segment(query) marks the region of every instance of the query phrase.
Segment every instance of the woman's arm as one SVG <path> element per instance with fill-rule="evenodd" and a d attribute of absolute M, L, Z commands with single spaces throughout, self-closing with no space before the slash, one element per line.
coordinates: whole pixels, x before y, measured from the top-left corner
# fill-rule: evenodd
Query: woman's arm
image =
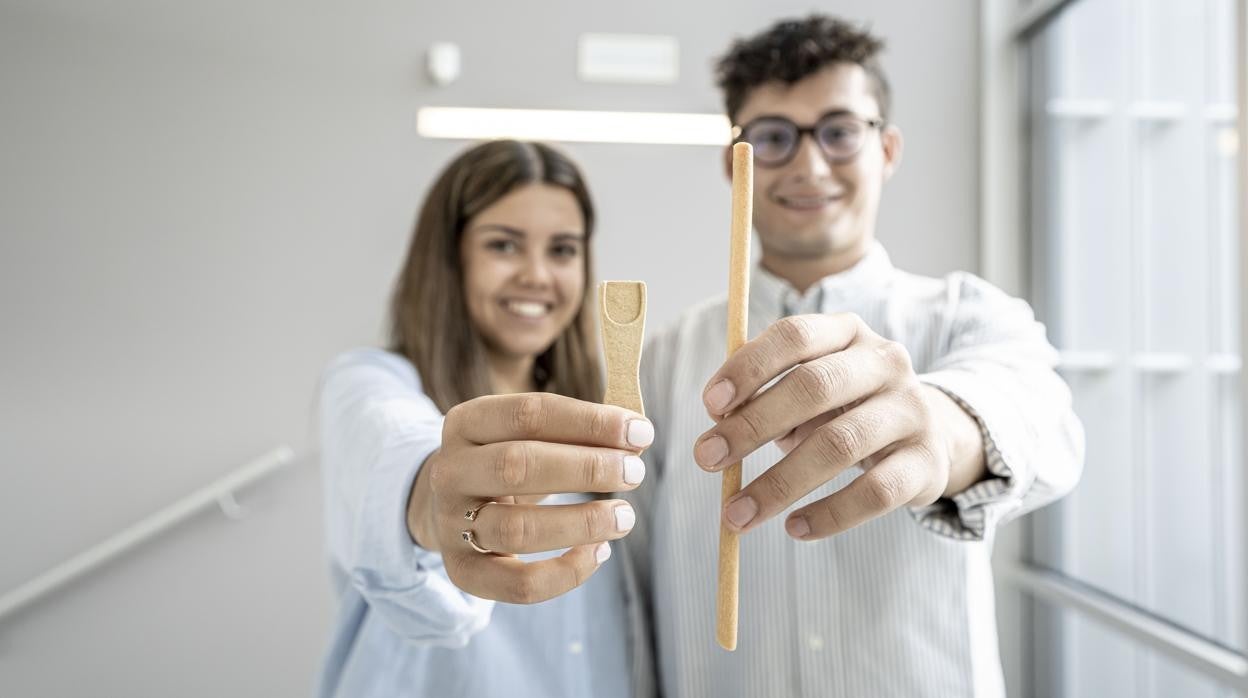
<path fill-rule="evenodd" d="M 409 504 L 414 484 L 426 460 L 440 447 L 443 416 L 420 389 L 419 380 L 408 362 L 382 350 L 349 351 L 326 368 L 320 394 L 320 428 L 329 548 L 334 564 L 341 568 L 371 607 L 397 633 L 413 642 L 460 647 L 488 624 L 493 603 L 462 593 L 448 578 L 440 554 L 418 547 L 409 530 Z"/>

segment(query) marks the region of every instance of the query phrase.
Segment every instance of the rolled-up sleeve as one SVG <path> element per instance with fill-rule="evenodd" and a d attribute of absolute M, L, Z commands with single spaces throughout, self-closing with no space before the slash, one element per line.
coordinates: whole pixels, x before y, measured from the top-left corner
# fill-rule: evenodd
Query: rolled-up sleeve
<path fill-rule="evenodd" d="M 412 485 L 424 461 L 440 446 L 443 417 L 423 391 L 409 362 L 382 350 L 361 349 L 346 353 L 327 366 L 321 384 L 319 413 L 328 543 L 331 559 L 377 614 L 399 635 L 413 642 L 445 646 L 462 646 L 488 624 L 494 603 L 461 592 L 446 575 L 441 556 L 415 545 L 407 531 L 406 510 Z"/>
<path fill-rule="evenodd" d="M 1072 407 L 1070 390 L 1054 369 L 1058 355 L 1046 338 L 1044 326 L 1036 321 L 1028 303 L 1010 296 L 971 274 L 955 274 L 948 278 L 949 290 L 942 322 L 947 329 L 940 341 L 944 351 L 919 378 L 923 382 L 939 389 L 956 402 L 977 422 L 983 440 L 988 477 L 949 499 L 910 510 L 922 524 L 934 532 L 955 538 L 982 540 L 999 524 L 1048 504 L 1069 492 L 1079 480 L 1084 459 L 1084 433 Z"/>

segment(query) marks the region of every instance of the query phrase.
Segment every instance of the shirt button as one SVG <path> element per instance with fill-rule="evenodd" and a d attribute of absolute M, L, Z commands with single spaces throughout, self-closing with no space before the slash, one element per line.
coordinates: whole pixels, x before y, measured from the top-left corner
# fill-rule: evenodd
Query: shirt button
<path fill-rule="evenodd" d="M 578 641 L 574 641 L 568 644 L 568 649 L 569 653 L 575 655 L 582 653 L 584 648 L 582 643 Z"/>
<path fill-rule="evenodd" d="M 821 651 L 823 647 L 823 639 L 819 634 L 811 633 L 808 637 L 808 646 L 811 651 Z"/>

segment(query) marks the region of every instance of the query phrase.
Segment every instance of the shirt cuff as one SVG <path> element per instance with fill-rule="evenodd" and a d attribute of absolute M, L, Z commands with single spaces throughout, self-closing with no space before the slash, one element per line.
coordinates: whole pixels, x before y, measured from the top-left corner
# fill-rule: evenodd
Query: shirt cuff
<path fill-rule="evenodd" d="M 997 522 L 1019 507 L 1034 477 L 1023 461 L 1014 456 L 1009 447 L 1019 435 L 1019 427 L 1012 418 L 1018 412 L 999 391 L 972 373 L 963 370 L 949 369 L 921 375 L 920 381 L 939 389 L 975 420 L 984 444 L 985 466 L 990 476 L 950 498 L 943 498 L 930 505 L 910 508 L 911 513 L 922 526 L 935 533 L 959 540 L 982 540 L 990 536 Z"/>
<path fill-rule="evenodd" d="M 424 462 L 441 444 L 427 441 L 388 450 L 386 461 L 372 472 L 355 530 L 364 534 L 356 543 L 355 565 L 349 574 L 352 582 L 390 627 L 408 640 L 452 647 L 464 646 L 472 636 L 488 625 L 494 603 L 463 592 L 447 577 L 441 555 L 416 545 L 411 538 L 406 521 L 407 504 L 412 485 Z"/>

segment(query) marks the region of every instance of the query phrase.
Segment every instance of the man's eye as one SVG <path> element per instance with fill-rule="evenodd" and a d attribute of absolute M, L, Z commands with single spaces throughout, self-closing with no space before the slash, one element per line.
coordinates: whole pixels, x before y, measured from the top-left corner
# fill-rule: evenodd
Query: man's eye
<path fill-rule="evenodd" d="M 830 126 L 823 130 L 823 137 L 826 142 L 841 142 L 851 140 L 856 137 L 856 130 L 850 127 Z"/>

